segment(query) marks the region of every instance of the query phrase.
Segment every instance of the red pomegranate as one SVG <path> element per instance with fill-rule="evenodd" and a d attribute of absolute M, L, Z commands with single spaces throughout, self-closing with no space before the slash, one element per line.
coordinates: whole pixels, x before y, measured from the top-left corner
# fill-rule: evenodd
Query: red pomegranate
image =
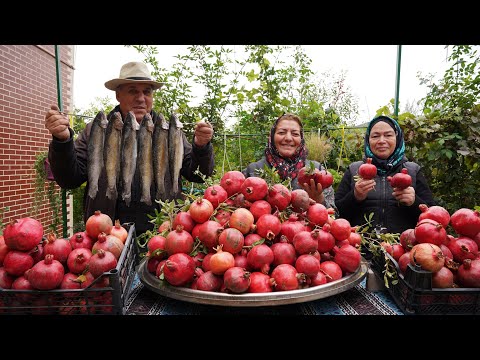
<path fill-rule="evenodd" d="M 251 231 L 252 227 L 254 223 L 254 217 L 252 213 L 248 209 L 242 208 L 238 208 L 234 210 L 230 217 L 229 224 L 230 227 L 238 229 L 244 235 Z"/>
<path fill-rule="evenodd" d="M 271 276 L 274 280 L 274 286 L 276 291 L 285 291 L 294 290 L 298 289 L 300 285 L 306 280 L 304 274 L 298 273 L 296 269 L 292 265 L 286 264 L 282 264 L 275 267 L 272 272 Z"/>
<path fill-rule="evenodd" d="M 166 281 L 170 284 L 174 286 L 183 286 L 187 284 L 193 280 L 195 269 L 195 263 L 192 257 L 184 253 L 176 253 L 168 257 L 165 263 L 163 269 L 163 273 Z"/>
<path fill-rule="evenodd" d="M 402 168 L 401 171 L 393 176 L 388 176 L 387 179 L 392 187 L 392 188 L 396 188 L 401 190 L 405 189 L 410 186 L 411 186 L 412 182 L 412 179 L 408 172 L 407 168 Z"/>
<path fill-rule="evenodd" d="M 99 210 L 96 210 L 93 215 L 88 218 L 85 225 L 86 232 L 93 240 L 97 240 L 98 235 L 102 232 L 108 235 L 111 232 L 113 225 L 112 219 L 108 215 L 104 214 Z"/>
<path fill-rule="evenodd" d="M 272 292 L 273 290 L 273 280 L 269 275 L 259 272 L 254 272 L 250 273 L 250 285 L 247 291 L 247 292 L 252 293 L 261 293 Z"/>
<path fill-rule="evenodd" d="M 228 193 L 227 192 L 222 186 L 218 185 L 212 185 L 208 187 L 207 187 L 204 192 L 204 198 L 208 200 L 212 203 L 214 209 L 215 209 L 222 203 L 226 201 L 228 197 Z"/>
<path fill-rule="evenodd" d="M 221 186 L 227 191 L 228 197 L 230 197 L 235 194 L 240 192 L 241 186 L 245 180 L 245 176 L 242 172 L 233 170 L 234 171 L 231 171 L 225 172 L 220 181 L 220 186 Z"/>
<path fill-rule="evenodd" d="M 210 201 L 204 198 L 199 198 L 191 203 L 189 210 L 192 219 L 197 223 L 203 223 L 208 220 L 212 215 L 214 211 L 214 207 Z"/>
<path fill-rule="evenodd" d="M 334 251 L 335 253 L 334 258 L 334 262 L 338 264 L 344 273 L 353 273 L 360 266 L 361 258 L 360 252 L 354 247 L 348 244 L 340 247 L 341 248 L 334 247 Z"/>
<path fill-rule="evenodd" d="M 477 210 L 473 210 L 465 208 L 461 208 L 452 214 L 450 221 L 452 226 L 458 235 L 462 235 L 473 238 L 480 232 L 480 214 Z"/>
<path fill-rule="evenodd" d="M 34 265 L 31 269 L 26 275 L 27 279 L 30 283 L 33 288 L 39 290 L 51 290 L 59 287 L 63 279 L 64 275 L 64 267 L 59 261 L 55 260 L 53 255 L 47 254 L 44 259 Z"/>
<path fill-rule="evenodd" d="M 30 217 L 25 217 L 13 221 L 6 225 L 3 231 L 4 242 L 10 250 L 28 251 L 32 250 L 42 239 L 44 231 L 40 222 Z"/>
<path fill-rule="evenodd" d="M 258 200 L 254 202 L 253 202 L 249 208 L 249 210 L 252 214 L 255 222 L 259 219 L 259 217 L 265 214 L 271 214 L 272 210 L 272 206 L 271 205 L 268 201 L 264 200 Z"/>
<path fill-rule="evenodd" d="M 230 267 L 224 274 L 223 278 L 225 287 L 233 293 L 243 293 L 247 291 L 250 285 L 250 273 L 244 269 L 239 267 Z"/>
<path fill-rule="evenodd" d="M 261 237 L 271 241 L 280 233 L 281 229 L 281 223 L 280 219 L 276 216 L 271 214 L 264 214 L 257 220 L 256 225 L 256 233 L 261 236 Z"/>
<path fill-rule="evenodd" d="M 128 237 L 128 231 L 121 225 L 119 219 L 115 220 L 115 223 L 111 230 L 110 235 L 116 236 L 118 238 L 125 244 L 126 241 Z"/>
<path fill-rule="evenodd" d="M 377 174 L 377 170 L 376 166 L 372 164 L 372 158 L 366 158 L 366 160 L 364 164 L 360 165 L 359 169 L 358 170 L 358 174 L 362 179 L 366 180 L 370 180 L 374 178 Z"/>
<path fill-rule="evenodd" d="M 419 207 L 422 213 L 420 215 L 418 220 L 420 221 L 427 218 L 432 219 L 436 221 L 441 224 L 445 228 L 447 227 L 450 221 L 450 215 L 446 209 L 440 206 L 433 206 L 429 207 L 425 204 L 420 204 Z"/>
<path fill-rule="evenodd" d="M 420 265 L 422 269 L 430 271 L 434 273 L 440 270 L 444 265 L 445 261 L 444 256 L 441 250 L 437 245 L 430 243 L 420 243 L 415 245 L 410 252 L 410 263 L 414 265 Z"/>
<path fill-rule="evenodd" d="M 266 197 L 266 201 L 274 208 L 278 209 L 279 212 L 285 210 L 291 201 L 291 192 L 287 187 L 282 184 L 274 184 L 273 186 L 269 187 L 268 192 Z"/>
<path fill-rule="evenodd" d="M 191 233 L 196 223 L 191 216 L 190 212 L 188 210 L 187 212 L 183 211 L 179 211 L 175 216 L 172 225 L 172 229 L 176 229 L 178 225 L 182 225 L 184 230 L 190 233 Z"/>
<path fill-rule="evenodd" d="M 190 233 L 184 230 L 182 226 L 178 225 L 175 230 L 169 232 L 165 239 L 166 239 L 165 244 L 165 249 L 168 255 L 172 255 L 176 253 L 184 253 L 189 254 L 193 250 L 193 246 L 194 242 L 192 237 Z"/>
<path fill-rule="evenodd" d="M 267 182 L 263 179 L 259 177 L 247 177 L 241 186 L 241 193 L 244 195 L 245 199 L 253 203 L 254 201 L 264 199 L 267 194 L 268 190 L 268 186 Z"/>

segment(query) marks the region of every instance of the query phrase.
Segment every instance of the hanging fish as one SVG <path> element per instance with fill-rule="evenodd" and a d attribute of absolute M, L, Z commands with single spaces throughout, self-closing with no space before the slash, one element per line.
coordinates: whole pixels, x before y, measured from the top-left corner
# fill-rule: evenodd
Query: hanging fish
<path fill-rule="evenodd" d="M 121 150 L 121 146 L 123 123 L 121 115 L 119 112 L 114 112 L 109 119 L 106 131 L 104 149 L 104 160 L 106 172 L 107 188 L 106 193 L 107 199 L 116 200 L 118 195 L 117 188 L 117 181 L 119 180 L 120 170 Z"/>
<path fill-rule="evenodd" d="M 130 111 L 127 114 L 124 123 L 122 135 L 121 156 L 121 179 L 122 199 L 126 202 L 126 206 L 130 206 L 131 198 L 132 183 L 136 168 L 137 158 L 137 130 L 139 129 L 139 125 L 135 117 L 134 113 Z"/>
<path fill-rule="evenodd" d="M 152 205 L 151 196 L 151 185 L 153 181 L 153 172 L 152 149 L 152 138 L 154 127 L 154 125 L 150 114 L 146 114 L 142 120 L 137 138 L 138 146 L 137 166 L 139 170 L 140 180 L 140 186 L 141 196 L 140 201 L 148 205 Z"/>
<path fill-rule="evenodd" d="M 98 181 L 104 165 L 104 144 L 105 134 L 108 122 L 104 112 L 100 110 L 97 114 L 92 123 L 90 131 L 87 153 L 88 188 L 88 195 L 91 199 L 95 198 L 98 192 Z"/>
<path fill-rule="evenodd" d="M 153 163 L 154 177 L 157 189 L 156 194 L 156 200 L 166 200 L 165 179 L 166 171 L 169 166 L 168 140 L 169 134 L 169 123 L 167 122 L 162 114 L 159 113 L 154 125 L 153 138 Z"/>
<path fill-rule="evenodd" d="M 181 188 L 179 190 L 180 172 L 182 167 L 183 161 L 184 150 L 183 141 L 183 130 L 182 132 L 183 125 L 180 121 L 177 114 L 173 113 L 170 117 L 169 126 L 169 131 L 168 148 L 170 173 L 172 180 L 172 188 L 175 198 Z"/>

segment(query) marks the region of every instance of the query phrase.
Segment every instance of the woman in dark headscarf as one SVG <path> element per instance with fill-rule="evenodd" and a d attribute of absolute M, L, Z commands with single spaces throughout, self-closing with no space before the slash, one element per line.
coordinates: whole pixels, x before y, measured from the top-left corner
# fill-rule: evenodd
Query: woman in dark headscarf
<path fill-rule="evenodd" d="M 280 116 L 272 126 L 268 140 L 268 144 L 265 149 L 265 156 L 258 161 L 250 164 L 242 171 L 246 177 L 257 176 L 256 169 L 263 169 L 265 164 L 271 168 L 275 168 L 282 180 L 291 179 L 292 189 L 303 189 L 307 191 L 310 197 L 317 202 L 329 207 L 334 208 L 334 192 L 332 186 L 322 190 L 320 183 L 315 186 L 299 184 L 297 177 L 300 169 L 305 166 L 309 167 L 312 161 L 317 169 L 325 170 L 319 162 L 307 159 L 308 151 L 305 145 L 303 126 L 300 117 L 294 114 L 287 113 Z"/>
<path fill-rule="evenodd" d="M 379 116 L 370 121 L 366 132 L 364 146 L 365 158 L 361 161 L 354 162 L 347 168 L 335 194 L 335 201 L 340 217 L 348 219 L 352 226 L 361 225 L 366 222 L 364 216 L 374 212 L 373 222 L 375 226 L 385 232 L 400 233 L 407 229 L 415 227 L 420 213 L 419 205 L 423 203 L 432 206 L 436 204 L 430 189 L 419 165 L 409 161 L 405 156 L 405 147 L 403 133 L 398 123 L 392 118 L 385 116 Z M 404 167 L 408 169 L 408 173 L 412 178 L 412 185 L 404 189 L 392 188 L 387 180 L 387 176 L 392 176 L 400 172 Z M 359 178 L 356 182 L 353 176 L 358 175 L 358 168 L 365 162 L 367 158 L 371 158 L 373 163 L 377 168 L 377 174 L 374 179 L 368 180 Z"/>

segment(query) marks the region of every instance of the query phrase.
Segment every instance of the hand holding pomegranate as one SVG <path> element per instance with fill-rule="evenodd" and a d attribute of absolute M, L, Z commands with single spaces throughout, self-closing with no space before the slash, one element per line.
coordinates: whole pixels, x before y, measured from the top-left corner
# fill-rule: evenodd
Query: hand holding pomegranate
<path fill-rule="evenodd" d="M 302 188 L 308 193 L 309 197 L 318 203 L 319 203 L 323 204 L 325 200 L 324 197 L 322 185 L 319 183 L 315 183 L 314 179 L 310 179 L 310 181 L 311 182 L 302 184 Z"/>
<path fill-rule="evenodd" d="M 392 194 L 401 204 L 406 206 L 410 206 L 414 203 L 415 199 L 415 189 L 411 186 L 404 189 L 394 188 L 394 190 Z"/>
<path fill-rule="evenodd" d="M 362 201 L 366 199 L 368 192 L 369 192 L 375 189 L 376 182 L 372 179 L 370 180 L 366 180 L 362 178 L 358 178 L 360 179 L 355 183 L 354 194 L 355 198 L 359 201 Z"/>

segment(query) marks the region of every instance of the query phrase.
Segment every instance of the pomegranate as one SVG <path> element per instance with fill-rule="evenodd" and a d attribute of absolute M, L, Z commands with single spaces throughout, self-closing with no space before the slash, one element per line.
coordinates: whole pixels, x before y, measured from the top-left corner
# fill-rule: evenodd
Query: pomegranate
<path fill-rule="evenodd" d="M 417 241 L 415 237 L 415 229 L 405 229 L 401 234 L 399 239 L 401 244 L 405 251 L 410 251 L 413 247 L 413 246 L 417 244 Z"/>
<path fill-rule="evenodd" d="M 281 229 L 281 224 L 280 220 L 277 216 L 270 214 L 263 214 L 258 220 L 256 224 L 256 233 L 261 236 L 261 237 L 271 241 L 280 233 Z"/>
<path fill-rule="evenodd" d="M 88 265 L 90 259 L 93 254 L 89 249 L 82 248 L 78 248 L 71 251 L 68 256 L 66 264 L 70 272 L 75 274 L 79 274 L 83 273 L 86 269 Z"/>
<path fill-rule="evenodd" d="M 312 233 L 313 238 L 317 240 L 317 249 L 320 254 L 322 254 L 330 251 L 334 248 L 335 244 L 335 240 L 334 236 L 330 233 L 330 225 L 326 224 L 322 227 L 323 228 L 318 230 L 314 230 L 313 235 Z"/>
<path fill-rule="evenodd" d="M 221 250 L 229 252 L 232 254 L 235 254 L 241 251 L 244 244 L 244 237 L 242 233 L 238 230 L 234 228 L 228 228 L 223 230 L 218 237 L 218 244 L 223 246 Z"/>
<path fill-rule="evenodd" d="M 430 271 L 433 273 L 439 271 L 443 267 L 445 262 L 443 254 L 441 250 L 437 245 L 430 243 L 420 243 L 415 245 L 410 252 L 410 263 L 414 265 L 421 265 L 422 269 Z"/>
<path fill-rule="evenodd" d="M 160 235 L 154 235 L 148 240 L 147 244 L 147 248 L 150 254 L 150 257 L 154 257 L 160 259 L 160 260 L 166 257 L 167 256 L 166 252 L 165 247 L 166 238 Z"/>
<path fill-rule="evenodd" d="M 68 240 L 61 238 L 57 239 L 54 233 L 49 233 L 46 240 L 43 245 L 44 254 L 50 254 L 54 255 L 55 260 L 57 260 L 64 265 L 66 265 L 68 256 L 72 250 L 72 248 Z"/>
<path fill-rule="evenodd" d="M 405 274 L 406 272 L 407 267 L 410 262 L 410 252 L 404 252 L 406 253 L 402 254 L 398 260 L 398 265 L 400 270 L 402 274 Z"/>
<path fill-rule="evenodd" d="M 334 260 L 340 267 L 344 273 L 352 273 L 357 270 L 360 265 L 361 260 L 361 256 L 359 251 L 354 247 L 348 244 L 340 247 L 341 248 L 334 247 Z"/>
<path fill-rule="evenodd" d="M 39 290 L 51 290 L 59 287 L 63 279 L 64 275 L 64 268 L 62 264 L 58 261 L 54 259 L 54 255 L 50 254 L 46 254 L 44 259 L 34 265 L 31 269 L 26 275 L 27 279 L 30 283 L 33 288 Z"/>
<path fill-rule="evenodd" d="M 11 222 L 5 226 L 3 233 L 4 241 L 10 250 L 26 251 L 30 251 L 41 241 L 44 233 L 43 228 L 39 221 L 29 217 L 25 217 Z"/>
<path fill-rule="evenodd" d="M 111 219 L 108 215 L 104 214 L 99 210 L 96 210 L 93 215 L 88 218 L 85 225 L 86 232 L 93 240 L 97 240 L 98 235 L 102 232 L 108 235 L 112 231 L 113 223 Z"/>
<path fill-rule="evenodd" d="M 315 182 L 315 174 L 319 172 L 319 169 L 315 167 L 314 163 L 310 162 L 309 165 L 307 165 L 301 168 L 298 173 L 297 177 L 298 181 L 298 185 L 299 183 L 302 187 L 305 183 L 306 184 L 310 186 L 311 179 Z"/>
<path fill-rule="evenodd" d="M 315 252 L 318 247 L 318 240 L 314 237 L 315 231 L 310 232 L 308 231 L 301 231 L 294 236 L 293 241 L 293 245 L 298 255 L 306 254 Z"/>
<path fill-rule="evenodd" d="M 206 272 L 211 270 L 210 265 L 210 260 L 214 253 L 209 253 L 205 255 L 202 262 L 202 266 L 201 266 L 205 273 Z"/>
<path fill-rule="evenodd" d="M 198 238 L 203 244 L 208 251 L 212 251 L 218 244 L 218 239 L 220 235 L 224 229 L 222 225 L 214 220 L 209 220 L 199 225 L 198 232 Z M 242 236 L 243 238 L 243 233 Z"/>
<path fill-rule="evenodd" d="M 329 260 L 321 262 L 320 267 L 320 271 L 324 273 L 327 279 L 327 283 L 330 282 L 338 280 L 342 278 L 342 271 L 341 267 L 334 261 Z"/>
<path fill-rule="evenodd" d="M 458 268 L 457 275 L 457 279 L 459 284 L 464 287 L 468 287 L 479 288 L 480 286 L 480 259 L 470 260 L 472 259 L 467 259 L 463 261 L 463 264 Z"/>
<path fill-rule="evenodd" d="M 252 213 L 248 209 L 242 208 L 238 208 L 234 210 L 230 217 L 229 223 L 229 227 L 238 229 L 244 235 L 251 231 L 252 227 L 254 223 L 254 217 Z"/>
<path fill-rule="evenodd" d="M 251 233 L 245 236 L 244 247 L 250 247 L 250 248 L 256 245 L 258 245 L 264 242 L 264 239 L 259 235 L 255 233 Z"/>
<path fill-rule="evenodd" d="M 5 289 L 10 289 L 12 285 L 15 280 L 15 276 L 10 275 L 5 269 L 4 267 L 0 267 L 0 288 Z"/>
<path fill-rule="evenodd" d="M 105 272 L 107 272 L 113 269 L 117 266 L 117 260 L 114 255 L 110 252 L 102 249 L 98 249 L 98 251 L 91 256 L 89 263 L 89 270 L 92 275 L 96 278 L 100 276 Z"/>
<path fill-rule="evenodd" d="M 286 264 L 294 265 L 296 260 L 296 252 L 294 246 L 290 243 L 287 242 L 285 237 L 285 240 L 281 240 L 280 242 L 274 244 L 270 247 L 274 255 L 274 259 L 272 263 L 273 266 L 277 266 L 281 264 L 288 263 Z"/>
<path fill-rule="evenodd" d="M 333 184 L 334 180 L 333 175 L 327 170 L 319 170 L 315 175 L 314 179 L 316 184 L 320 183 L 322 187 L 322 189 L 325 189 L 329 187 Z"/>
<path fill-rule="evenodd" d="M 214 214 L 215 219 L 221 226 L 225 226 L 229 221 L 231 214 L 232 213 L 228 211 L 223 209 L 217 209 L 215 216 Z M 192 231 L 192 235 L 193 237 L 193 233 Z"/>
<path fill-rule="evenodd" d="M 194 242 L 191 234 L 184 230 L 181 225 L 177 225 L 176 229 L 169 232 L 165 239 L 166 239 L 165 244 L 165 250 L 168 255 L 172 255 L 176 253 L 184 253 L 189 254 L 193 250 L 193 246 Z"/>
<path fill-rule="evenodd" d="M 282 184 L 275 184 L 269 188 L 267 193 L 266 200 L 272 207 L 278 209 L 278 211 L 282 211 L 287 208 L 291 201 L 291 192 L 287 187 Z"/>
<path fill-rule="evenodd" d="M 250 285 L 250 273 L 244 269 L 239 267 L 231 267 L 225 272 L 223 277 L 225 286 L 228 290 L 234 293 L 243 293 L 247 291 Z"/>
<path fill-rule="evenodd" d="M 83 231 L 84 232 L 78 232 L 74 234 L 71 236 L 69 241 L 72 248 L 72 249 L 81 248 L 86 248 L 90 250 L 92 249 L 94 241 L 87 233 Z"/>
<path fill-rule="evenodd" d="M 461 208 L 452 214 L 450 221 L 452 226 L 457 234 L 466 236 L 470 238 L 474 238 L 480 231 L 480 215 L 479 211 L 475 210 L 474 211 L 466 208 Z"/>
<path fill-rule="evenodd" d="M 199 276 L 196 282 L 196 288 L 197 290 L 206 291 L 211 291 L 215 292 L 219 291 L 221 287 L 223 284 L 223 279 L 221 276 L 215 275 L 212 271 L 208 271 L 203 273 L 203 274 Z"/>
<path fill-rule="evenodd" d="M 248 252 L 247 257 L 247 262 L 250 270 L 259 270 L 263 273 L 268 274 L 270 270 L 270 265 L 274 259 L 274 255 L 272 249 L 268 246 L 264 244 L 259 245 L 255 246 Z"/>
<path fill-rule="evenodd" d="M 377 174 L 377 170 L 376 166 L 372 163 L 372 158 L 366 158 L 366 160 L 364 164 L 360 165 L 359 169 L 358 170 L 358 174 L 362 179 L 366 180 L 370 180 L 374 178 Z"/>
<path fill-rule="evenodd" d="M 6 244 L 5 243 L 4 238 L 1 234 L 0 237 L 0 268 L 3 264 L 3 261 L 5 256 L 8 252 L 10 250 Z"/>
<path fill-rule="evenodd" d="M 311 199 L 306 191 L 302 189 L 296 189 L 291 191 L 291 205 L 294 212 L 301 213 L 307 211 L 310 206 L 316 203 L 313 199 Z"/>
<path fill-rule="evenodd" d="M 341 241 L 349 238 L 350 234 L 351 234 L 352 228 L 348 220 L 347 220 L 343 218 L 336 218 L 332 223 L 330 227 L 330 232 L 335 238 L 337 240 Z"/>
<path fill-rule="evenodd" d="M 292 243 L 294 237 L 298 232 L 306 230 L 305 226 L 302 222 L 298 221 L 298 216 L 295 214 L 291 214 L 288 219 L 288 220 L 283 222 L 281 225 L 281 229 L 279 235 L 283 235 L 287 238 L 288 242 Z"/>
<path fill-rule="evenodd" d="M 281 264 L 274 268 L 270 276 L 274 279 L 274 286 L 276 291 L 285 291 L 294 290 L 298 289 L 301 283 L 305 282 L 305 275 L 298 273 L 296 269 L 292 265 L 286 264 Z"/>
<path fill-rule="evenodd" d="M 250 285 L 247 291 L 247 292 L 252 293 L 261 293 L 272 292 L 273 290 L 273 279 L 268 275 L 261 272 L 254 272 L 250 273 Z"/>
<path fill-rule="evenodd" d="M 252 214 L 254 218 L 254 222 L 256 222 L 259 218 L 261 216 L 265 214 L 271 214 L 272 210 L 272 207 L 268 201 L 264 200 L 258 200 L 254 202 L 253 202 L 249 209 L 249 210 Z"/>
<path fill-rule="evenodd" d="M 226 201 L 228 197 L 228 193 L 227 192 L 222 186 L 218 185 L 212 185 L 208 187 L 207 187 L 204 192 L 204 199 L 206 199 L 210 201 L 214 209 L 215 209 L 222 203 Z"/>
<path fill-rule="evenodd" d="M 294 266 L 296 270 L 300 273 L 304 273 L 307 277 L 315 277 L 320 270 L 320 262 L 317 258 L 312 255 L 308 254 L 301 254 L 297 259 Z"/>
<path fill-rule="evenodd" d="M 247 177 L 243 183 L 240 190 L 243 195 L 244 195 L 245 199 L 253 203 L 254 201 L 263 199 L 266 197 L 268 190 L 268 186 L 267 182 L 263 179 L 259 177 Z"/>
<path fill-rule="evenodd" d="M 190 212 L 189 212 L 182 211 L 178 212 L 174 218 L 172 225 L 172 229 L 176 229 L 178 225 L 182 225 L 184 230 L 190 233 L 191 233 L 193 229 L 196 224 L 192 217 L 191 216 Z"/>
<path fill-rule="evenodd" d="M 456 262 L 462 263 L 466 259 L 473 259 L 477 258 L 478 252 L 478 247 L 476 243 L 471 239 L 467 237 L 462 236 L 448 243 L 447 247 L 451 251 L 453 258 Z"/>
<path fill-rule="evenodd" d="M 248 265 L 247 256 L 246 257 L 246 252 L 244 253 L 243 249 L 242 252 L 238 253 L 234 255 L 234 266 L 244 268 L 246 269 Z"/>
<path fill-rule="evenodd" d="M 422 213 L 420 215 L 418 219 L 420 221 L 428 218 L 436 221 L 441 224 L 445 228 L 447 227 L 450 221 L 450 215 L 446 209 L 440 206 L 433 206 L 429 207 L 425 204 L 420 204 L 419 207 Z"/>
<path fill-rule="evenodd" d="M 115 223 L 111 230 L 110 235 L 116 236 L 118 238 L 125 244 L 126 241 L 128 237 L 128 231 L 121 225 L 119 219 L 115 220 Z"/>
<path fill-rule="evenodd" d="M 393 176 L 388 176 L 387 179 L 392 187 L 392 188 L 396 188 L 401 190 L 405 189 L 410 186 L 411 186 L 412 182 L 412 179 L 408 172 L 407 168 L 402 168 L 401 171 Z"/>
<path fill-rule="evenodd" d="M 448 268 L 444 266 L 438 271 L 432 274 L 432 287 L 435 288 L 449 288 L 453 287 L 453 274 Z"/>
<path fill-rule="evenodd" d="M 163 269 L 163 273 L 166 281 L 170 284 L 174 286 L 183 286 L 187 284 L 193 280 L 195 269 L 195 263 L 192 257 L 184 253 L 176 253 L 169 256 L 164 265 Z"/>
<path fill-rule="evenodd" d="M 235 262 L 234 257 L 231 253 L 222 250 L 223 245 L 220 245 L 215 248 L 216 252 L 211 257 L 209 260 L 209 266 L 211 271 L 216 275 L 223 275 L 229 268 L 234 267 Z M 203 263 L 202 266 L 203 268 Z"/>
<path fill-rule="evenodd" d="M 414 233 L 416 241 L 419 243 L 430 243 L 434 244 L 438 246 L 443 243 L 445 243 L 447 239 L 447 235 L 446 231 L 441 224 L 434 220 L 426 218 L 420 221 L 416 225 Z"/>
<path fill-rule="evenodd" d="M 316 225 L 322 226 L 327 222 L 329 214 L 325 206 L 321 204 L 317 203 L 312 205 L 308 208 L 306 215 L 308 220 L 311 224 Z"/>
<path fill-rule="evenodd" d="M 319 271 L 315 276 L 311 277 L 311 281 L 310 285 L 311 287 L 316 286 L 322 285 L 328 282 L 325 274 L 321 271 Z"/>
<path fill-rule="evenodd" d="M 111 252 L 115 257 L 118 262 L 124 248 L 124 244 L 121 240 L 116 237 L 112 235 L 107 235 L 104 233 L 100 233 L 97 240 L 92 247 L 92 254 L 95 254 L 100 249 Z"/>
<path fill-rule="evenodd" d="M 192 219 L 197 223 L 203 223 L 207 221 L 213 215 L 214 209 L 212 203 L 208 200 L 204 198 L 199 198 L 193 202 L 190 206 L 189 211 Z"/>
<path fill-rule="evenodd" d="M 3 267 L 8 274 L 14 276 L 21 276 L 29 269 L 34 265 L 34 261 L 32 257 L 28 253 L 20 251 L 14 250 L 10 250 L 6 255 L 4 259 Z"/>
<path fill-rule="evenodd" d="M 242 172 L 233 170 L 234 171 L 231 171 L 225 172 L 220 181 L 220 186 L 221 186 L 226 190 L 228 197 L 230 197 L 235 194 L 240 192 L 241 188 L 242 185 L 245 180 L 245 176 Z"/>

